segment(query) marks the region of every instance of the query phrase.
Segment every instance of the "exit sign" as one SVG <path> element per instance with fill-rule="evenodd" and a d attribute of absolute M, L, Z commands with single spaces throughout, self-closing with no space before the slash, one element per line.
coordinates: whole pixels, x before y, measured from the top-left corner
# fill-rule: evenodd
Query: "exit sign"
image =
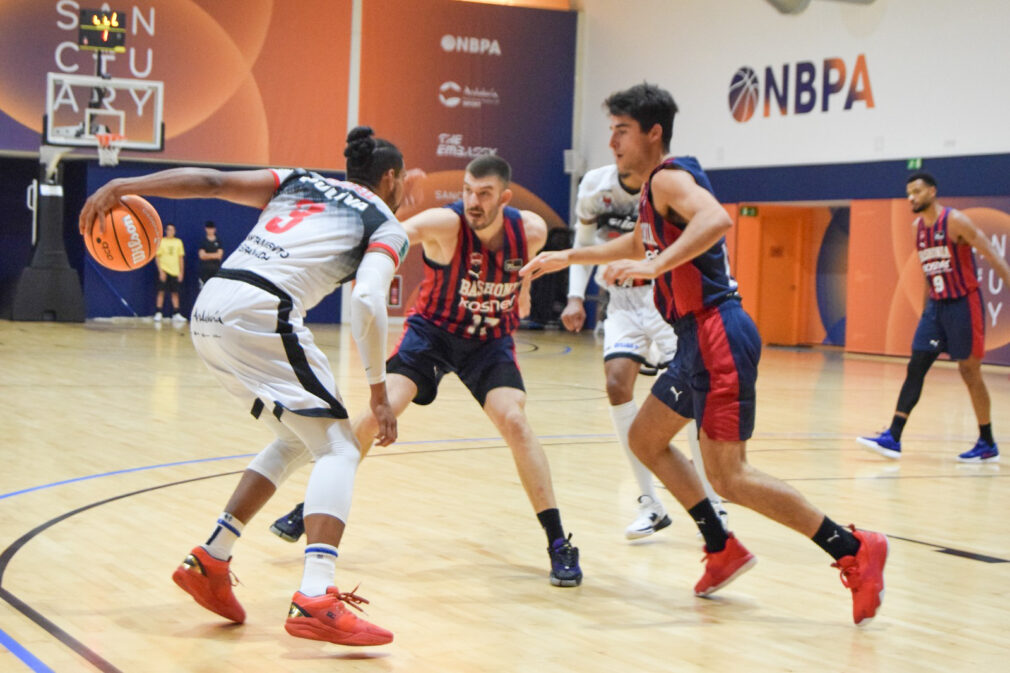
<path fill-rule="evenodd" d="M 756 217 L 758 213 L 758 208 L 755 206 L 741 206 L 739 212 L 741 216 L 748 217 Z"/>
<path fill-rule="evenodd" d="M 918 170 L 922 168 L 922 158 L 913 158 L 912 159 L 908 159 L 906 164 L 907 170 Z"/>

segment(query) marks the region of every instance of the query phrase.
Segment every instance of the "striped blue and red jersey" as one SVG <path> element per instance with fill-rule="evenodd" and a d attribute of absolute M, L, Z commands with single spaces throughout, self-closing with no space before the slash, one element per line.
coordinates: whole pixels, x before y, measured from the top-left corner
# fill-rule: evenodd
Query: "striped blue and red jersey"
<path fill-rule="evenodd" d="M 654 302 L 661 315 L 671 324 L 684 316 L 717 304 L 729 296 L 737 296 L 737 283 L 730 271 L 725 242 L 724 238 L 697 257 L 659 276 L 654 283 Z M 674 169 L 687 171 L 697 184 L 713 194 L 713 188 L 695 157 L 686 156 L 667 159 L 654 170 L 643 187 L 639 207 L 639 224 L 648 257 L 654 256 L 673 244 L 683 233 L 688 222 L 675 213 L 667 213 L 671 221 L 656 211 L 651 198 L 651 179 L 661 170 Z"/>
<path fill-rule="evenodd" d="M 971 245 L 951 240 L 948 233 L 948 220 L 951 209 L 944 207 L 934 224 L 927 225 L 924 218 L 920 217 L 916 219 L 917 236 L 916 243 L 918 256 L 929 285 L 929 294 L 932 299 L 953 299 L 965 296 L 978 289 L 977 267 Z"/>
<path fill-rule="evenodd" d="M 412 314 L 419 315 L 442 329 L 460 337 L 486 340 L 504 337 L 514 332 L 519 323 L 518 298 L 521 282 L 518 272 L 528 260 L 529 250 L 520 211 L 507 205 L 503 210 L 503 244 L 500 250 L 488 250 L 465 220 L 462 200 L 446 205 L 458 216 L 460 224 L 455 253 L 448 265 L 441 265 L 424 256 L 425 274 Z"/>

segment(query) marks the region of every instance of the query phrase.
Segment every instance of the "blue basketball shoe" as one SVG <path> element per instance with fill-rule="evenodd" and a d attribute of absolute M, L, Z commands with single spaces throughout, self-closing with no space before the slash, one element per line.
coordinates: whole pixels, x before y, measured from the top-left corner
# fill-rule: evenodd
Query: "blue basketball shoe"
<path fill-rule="evenodd" d="M 276 520 L 270 527 L 270 531 L 285 541 L 296 543 L 305 531 L 303 512 L 303 503 L 299 503 L 292 511 Z"/>
<path fill-rule="evenodd" d="M 886 429 L 875 437 L 858 437 L 857 442 L 875 452 L 887 458 L 894 459 L 900 458 L 901 454 L 901 446 L 900 441 L 896 441 L 891 434 L 890 430 Z"/>
<path fill-rule="evenodd" d="M 978 463 L 999 462 L 999 452 L 996 444 L 987 442 L 980 438 L 971 450 L 961 453 L 958 457 L 958 461 L 965 463 Z"/>
<path fill-rule="evenodd" d="M 553 586 L 564 587 L 572 587 L 580 585 L 583 577 L 579 564 L 579 550 L 570 543 L 571 533 L 567 538 L 557 538 L 548 549 L 551 562 L 550 582 Z"/>

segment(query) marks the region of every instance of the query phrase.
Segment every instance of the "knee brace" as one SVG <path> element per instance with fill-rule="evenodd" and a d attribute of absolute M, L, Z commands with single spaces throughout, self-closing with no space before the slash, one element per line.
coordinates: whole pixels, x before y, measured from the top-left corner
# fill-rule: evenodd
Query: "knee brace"
<path fill-rule="evenodd" d="M 291 413 L 284 416 L 284 423 L 296 434 L 316 459 L 307 487 L 303 512 L 305 516 L 313 514 L 325 514 L 333 516 L 346 523 L 349 513 L 353 484 L 360 459 L 360 452 L 349 422 L 345 420 L 297 416 Z"/>
<path fill-rule="evenodd" d="M 296 470 L 309 461 L 310 454 L 300 441 L 292 442 L 278 438 L 262 450 L 248 465 L 248 469 L 255 471 L 269 480 L 278 487 Z"/>

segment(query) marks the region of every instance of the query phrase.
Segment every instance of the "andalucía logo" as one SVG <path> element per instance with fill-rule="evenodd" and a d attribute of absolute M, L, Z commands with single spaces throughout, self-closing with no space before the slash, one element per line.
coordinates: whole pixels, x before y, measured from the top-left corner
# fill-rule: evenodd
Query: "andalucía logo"
<path fill-rule="evenodd" d="M 764 118 L 770 117 L 773 105 L 780 116 L 806 114 L 819 107 L 823 113 L 832 109 L 832 98 L 845 90 L 843 109 L 848 112 L 859 101 L 869 110 L 875 107 L 870 77 L 865 55 L 860 53 L 855 60 L 849 77 L 849 69 L 842 58 L 824 58 L 819 69 L 813 61 L 801 61 L 794 64 L 784 63 L 777 72 L 770 66 L 765 67 L 763 90 L 757 73 L 754 69 L 745 66 L 738 69 L 731 80 L 728 98 L 730 112 L 737 122 L 748 122 L 761 107 Z M 838 109 L 840 99 L 833 106 Z"/>

